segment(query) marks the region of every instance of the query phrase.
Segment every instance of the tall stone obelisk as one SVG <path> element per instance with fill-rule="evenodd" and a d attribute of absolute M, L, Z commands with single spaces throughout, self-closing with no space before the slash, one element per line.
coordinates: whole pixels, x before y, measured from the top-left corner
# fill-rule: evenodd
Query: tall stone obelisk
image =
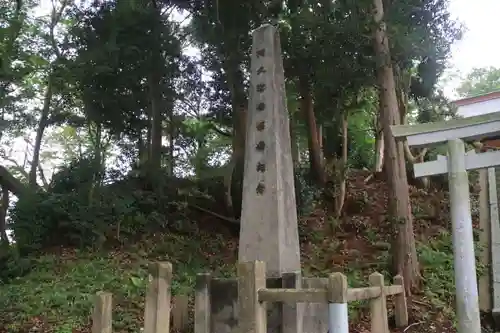
<path fill-rule="evenodd" d="M 241 224 L 239 251 L 239 262 L 258 260 L 266 261 L 267 275 L 271 277 L 280 277 L 284 273 L 301 271 L 294 179 L 289 128 L 289 115 L 287 109 L 283 67 L 279 34 L 274 26 L 267 24 L 260 27 L 253 32 L 253 42 L 251 64 L 251 86 L 248 110 L 245 163 L 243 185 Z"/>
<path fill-rule="evenodd" d="M 267 276 L 278 278 L 287 273 L 295 273 L 300 288 L 300 250 L 298 232 L 294 179 L 289 128 L 289 115 L 287 109 L 283 66 L 279 34 L 274 26 L 267 24 L 260 27 L 253 32 L 253 40 L 251 64 L 251 78 L 250 97 L 248 109 L 246 146 L 239 248 L 239 262 L 258 260 L 266 262 Z M 282 309 L 282 332 L 302 332 L 302 307 L 298 305 L 284 305 Z"/>

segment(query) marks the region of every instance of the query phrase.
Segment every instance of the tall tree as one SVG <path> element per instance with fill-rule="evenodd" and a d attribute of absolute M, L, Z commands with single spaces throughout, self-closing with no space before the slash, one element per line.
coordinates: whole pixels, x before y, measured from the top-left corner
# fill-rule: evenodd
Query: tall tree
<path fill-rule="evenodd" d="M 397 273 L 404 275 L 405 287 L 406 291 L 411 295 L 412 288 L 416 286 L 419 281 L 420 275 L 413 231 L 413 225 L 405 163 L 403 143 L 396 141 L 390 130 L 390 126 L 401 124 L 393 67 L 386 27 L 384 20 L 384 9 L 382 0 L 374 0 L 374 20 L 375 24 L 374 37 L 375 41 L 374 45 L 377 58 L 377 73 L 383 130 L 385 146 L 385 167 L 389 188 L 389 211 L 395 231 L 393 250 L 393 264 Z"/>
<path fill-rule="evenodd" d="M 489 92 L 500 91 L 500 68 L 492 67 L 485 68 L 475 68 L 469 73 L 465 77 L 460 85 L 457 89 L 457 91 L 461 97 L 469 97 L 489 93 Z"/>

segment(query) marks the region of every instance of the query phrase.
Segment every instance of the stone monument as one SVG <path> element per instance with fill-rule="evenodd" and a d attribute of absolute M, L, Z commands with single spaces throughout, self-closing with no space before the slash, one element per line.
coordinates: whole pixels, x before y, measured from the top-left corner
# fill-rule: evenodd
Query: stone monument
<path fill-rule="evenodd" d="M 267 24 L 255 30 L 253 35 L 250 96 L 248 110 L 245 161 L 239 247 L 239 262 L 261 260 L 266 262 L 267 276 L 277 278 L 282 277 L 283 273 L 300 273 L 300 254 L 293 169 L 289 128 L 289 117 L 287 109 L 283 67 L 279 34 L 274 26 Z M 298 313 L 301 307 L 284 305 L 282 315 L 288 319 L 284 321 L 300 328 L 301 314 Z"/>
<path fill-rule="evenodd" d="M 266 261 L 267 288 L 278 288 L 313 287 L 323 287 L 327 282 L 320 278 L 301 278 L 300 247 L 298 233 L 297 212 L 289 124 L 279 32 L 273 25 L 265 24 L 254 31 L 251 64 L 251 83 L 248 110 L 246 144 L 239 251 L 239 262 L 259 260 Z M 325 333 L 328 329 L 328 304 L 268 304 L 268 333 Z M 237 326 L 237 282 L 233 279 L 212 279 L 210 283 L 211 307 L 211 333 L 229 333 Z"/>
<path fill-rule="evenodd" d="M 264 25 L 253 32 L 250 97 L 248 108 L 246 146 L 239 248 L 239 262 L 261 260 L 266 262 L 267 276 L 274 277 L 281 277 L 283 273 L 300 272 L 301 268 L 293 168 L 289 127 L 289 117 L 287 109 L 283 67 L 281 56 L 279 34 L 273 25 Z"/>

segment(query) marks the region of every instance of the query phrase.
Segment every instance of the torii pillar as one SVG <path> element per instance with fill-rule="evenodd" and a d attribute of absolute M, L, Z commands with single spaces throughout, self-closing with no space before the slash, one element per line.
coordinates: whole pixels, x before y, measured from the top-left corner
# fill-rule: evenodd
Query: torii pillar
<path fill-rule="evenodd" d="M 294 178 L 289 127 L 289 115 L 287 109 L 283 66 L 279 33 L 274 25 L 266 24 L 254 30 L 251 63 L 251 76 L 250 97 L 248 109 L 246 144 L 239 251 L 239 262 L 259 260 L 266 262 L 267 276 L 273 278 L 280 278 L 287 274 L 295 274 L 297 288 L 301 282 L 300 273 L 301 269 Z M 302 332 L 302 305 L 283 305 L 283 324 L 282 332 Z"/>

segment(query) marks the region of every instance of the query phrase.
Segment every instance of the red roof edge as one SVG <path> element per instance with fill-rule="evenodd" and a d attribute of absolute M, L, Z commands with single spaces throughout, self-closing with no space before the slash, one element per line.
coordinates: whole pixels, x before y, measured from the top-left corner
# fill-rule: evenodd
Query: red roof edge
<path fill-rule="evenodd" d="M 462 106 L 479 103 L 482 102 L 495 99 L 500 99 L 500 91 L 495 91 L 493 92 L 481 95 L 474 96 L 458 100 L 452 102 L 456 107 Z"/>

